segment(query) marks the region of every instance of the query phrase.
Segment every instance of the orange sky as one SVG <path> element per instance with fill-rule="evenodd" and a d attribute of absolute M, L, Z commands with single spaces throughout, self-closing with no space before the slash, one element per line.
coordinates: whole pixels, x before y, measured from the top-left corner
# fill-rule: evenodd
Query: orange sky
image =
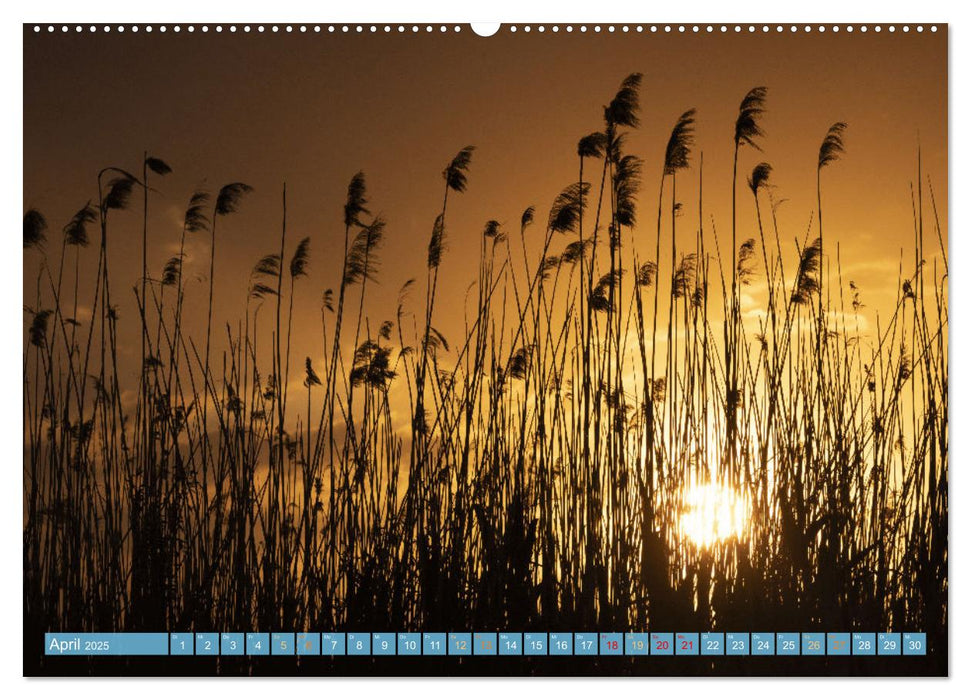
<path fill-rule="evenodd" d="M 175 171 L 155 184 L 150 206 L 150 272 L 159 276 L 164 261 L 176 252 L 182 215 L 192 190 L 242 180 L 255 188 L 237 214 L 220 222 L 216 319 L 240 319 L 249 271 L 258 258 L 278 247 L 281 185 L 288 182 L 291 241 L 312 236 L 310 276 L 299 283 L 295 308 L 303 315 L 292 355 L 298 360 L 319 346 L 320 291 L 338 284 L 343 235 L 342 208 L 348 179 L 358 170 L 366 172 L 371 208 L 388 220 L 381 273 L 369 307 L 375 325 L 394 315 L 398 289 L 411 276 L 423 281 L 427 242 L 442 198 L 441 169 L 461 146 L 476 145 L 466 193 L 450 199 L 448 241 L 439 286 L 444 329 L 459 320 L 460 303 L 475 272 L 480 233 L 486 220 L 497 219 L 515 233 L 522 209 L 535 204 L 541 222 L 557 192 L 576 178 L 578 138 L 601 127 L 602 108 L 627 73 L 643 72 L 641 127 L 630 136 L 626 150 L 645 158 L 638 236 L 645 252 L 653 249 L 653 222 L 664 147 L 677 116 L 690 107 L 699 110 L 693 167 L 677 181 L 687 214 L 681 232 L 692 241 L 697 214 L 697 162 L 704 151 L 705 220 L 729 235 L 733 123 L 741 97 L 756 84 L 770 88 L 762 153 L 742 152 L 739 171 L 746 173 L 760 160 L 772 162 L 776 197 L 789 200 L 778 210 L 784 246 L 803 239 L 815 201 L 815 160 L 820 142 L 831 122 L 847 121 L 847 156 L 823 172 L 828 241 L 839 241 L 845 276 L 858 282 L 871 309 L 895 295 L 898 254 L 914 240 L 909 184 L 915 179 L 918 137 L 947 240 L 947 30 L 942 24 L 937 33 L 741 34 L 510 34 L 506 28 L 492 38 L 475 37 L 466 26 L 461 34 L 150 34 L 24 34 L 24 207 L 40 208 L 52 226 L 47 251 L 57 259 L 60 227 L 89 199 L 97 199 L 95 176 L 100 167 L 115 165 L 139 172 L 142 151 L 166 160 Z M 122 318 L 131 319 L 131 358 L 138 355 L 133 288 L 141 271 L 141 210 L 114 214 L 110 252 L 114 294 Z M 207 270 L 208 242 L 204 234 L 190 247 L 186 270 L 190 330 L 204 333 L 205 282 L 192 279 Z M 755 235 L 754 213 L 748 189 L 739 188 L 739 238 Z M 25 254 L 25 304 L 34 296 L 38 256 Z M 82 253 L 82 266 L 98 263 L 95 246 Z"/>

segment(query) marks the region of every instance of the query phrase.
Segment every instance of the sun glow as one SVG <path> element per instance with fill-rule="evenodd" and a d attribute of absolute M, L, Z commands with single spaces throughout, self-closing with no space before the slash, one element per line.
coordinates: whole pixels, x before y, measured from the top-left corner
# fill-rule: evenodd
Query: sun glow
<path fill-rule="evenodd" d="M 681 537 L 688 540 L 698 547 L 708 547 L 718 542 L 732 538 L 745 539 L 751 516 L 751 503 L 747 496 L 729 487 L 714 482 L 690 485 L 685 492 L 678 524 Z"/>

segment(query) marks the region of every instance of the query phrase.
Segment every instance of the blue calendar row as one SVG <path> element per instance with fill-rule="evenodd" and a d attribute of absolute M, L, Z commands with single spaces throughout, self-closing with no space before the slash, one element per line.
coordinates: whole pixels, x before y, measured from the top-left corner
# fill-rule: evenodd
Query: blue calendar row
<path fill-rule="evenodd" d="M 708 632 L 704 633 L 510 633 L 506 632 L 400 633 L 387 632 L 379 633 L 198 633 L 167 633 L 45 634 L 45 654 L 52 656 L 133 656 L 138 655 L 209 656 L 654 656 L 865 656 L 926 655 L 926 633 L 823 633 L 819 632 L 789 633 Z"/>

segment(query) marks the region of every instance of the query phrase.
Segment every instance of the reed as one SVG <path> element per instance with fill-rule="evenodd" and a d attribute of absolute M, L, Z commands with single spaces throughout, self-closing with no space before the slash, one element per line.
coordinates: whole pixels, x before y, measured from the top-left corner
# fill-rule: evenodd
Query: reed
<path fill-rule="evenodd" d="M 662 628 L 858 629 L 947 631 L 948 440 L 947 253 L 929 179 L 918 169 L 914 187 L 914 250 L 901 258 L 899 294 L 872 334 L 861 332 L 863 290 L 843 275 L 837 234 L 823 228 L 823 170 L 845 154 L 846 125 L 837 121 L 824 138 L 817 163 L 816 234 L 780 231 L 770 164 L 758 163 L 747 179 L 755 214 L 750 221 L 735 200 L 744 151 L 764 140 L 765 87 L 745 95 L 734 127 L 731 241 L 720 241 L 700 189 L 697 205 L 680 201 L 676 185 L 689 175 L 704 184 L 703 159 L 694 154 L 694 109 L 677 117 L 661 163 L 654 239 L 638 221 L 643 163 L 626 149 L 626 135 L 640 124 L 641 75 L 631 74 L 608 103 L 601 128 L 578 141 L 578 176 L 555 198 L 544 223 L 531 206 L 520 218 L 518 240 L 494 220 L 477 236 L 450 228 L 451 194 L 474 192 L 473 147 L 463 148 L 443 170 L 444 193 L 429 239 L 423 303 L 412 309 L 407 282 L 391 321 L 374 314 L 366 292 L 379 276 L 380 246 L 395 228 L 370 212 L 363 173 L 351 178 L 343 218 L 345 237 L 340 277 L 321 297 L 320 353 L 291 368 L 293 325 L 308 322 L 294 291 L 314 276 L 310 238 L 289 244 L 284 186 L 278 247 L 254 265 L 239 317 L 214 324 L 217 228 L 252 190 L 241 182 L 192 195 L 177 239 L 179 252 L 155 279 L 148 274 L 148 176 L 168 173 L 165 162 L 144 156 L 141 180 L 116 167 L 100 172 L 98 205 L 87 205 L 64 227 L 59 254 L 42 214 L 32 209 L 24 216 L 24 254 L 42 258 L 36 293 L 26 309 L 24 356 L 24 588 L 26 619 L 34 630 L 176 629 L 621 629 Z M 143 189 L 143 275 L 135 289 L 142 339 L 137 407 L 122 404 L 117 355 L 118 324 L 108 271 L 110 217 Z M 449 243 L 479 257 L 459 336 L 450 340 L 436 327 L 439 276 Z M 205 329 L 184 327 L 186 238 L 209 233 L 209 280 Z M 737 529 L 715 536 L 690 531 L 690 512 L 706 494 L 733 498 L 746 515 Z M 101 230 L 96 264 L 82 254 L 95 222 Z M 73 294 L 61 288 L 69 248 L 74 252 Z M 758 316 L 742 315 L 742 289 L 762 304 Z M 90 292 L 91 319 L 77 319 L 81 290 Z M 935 227 L 937 248 L 924 250 L 925 220 Z M 757 229 L 757 238 L 738 240 L 743 226 Z M 287 402 L 292 380 L 307 390 Z M 527 254 L 535 236 L 542 253 Z"/>

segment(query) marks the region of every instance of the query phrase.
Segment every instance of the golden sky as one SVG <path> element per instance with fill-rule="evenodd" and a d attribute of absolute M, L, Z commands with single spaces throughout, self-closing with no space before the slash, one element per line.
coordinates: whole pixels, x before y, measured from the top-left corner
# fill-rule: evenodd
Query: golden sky
<path fill-rule="evenodd" d="M 626 150 L 645 159 L 636 239 L 653 252 L 654 220 L 664 147 L 676 117 L 689 108 L 698 109 L 693 167 L 678 178 L 679 199 L 686 204 L 681 234 L 693 242 L 697 212 L 697 165 L 704 152 L 704 220 L 729 236 L 733 124 L 741 97 L 756 84 L 769 87 L 762 154 L 745 148 L 739 160 L 742 174 L 763 159 L 772 164 L 782 240 L 794 252 L 815 207 L 816 159 L 820 141 L 833 121 L 848 122 L 846 156 L 823 172 L 827 242 L 839 241 L 845 278 L 857 281 L 870 308 L 895 295 L 900 250 L 913 246 L 912 191 L 920 143 L 925 178 L 931 178 L 947 242 L 947 29 L 942 24 L 936 33 L 862 33 L 676 34 L 511 33 L 505 28 L 491 38 L 476 37 L 466 26 L 460 34 L 213 34 L 36 34 L 24 28 L 24 207 L 40 208 L 51 225 L 47 252 L 57 259 L 60 227 L 89 199 L 97 200 L 95 173 L 109 164 L 139 172 L 142 151 L 166 160 L 175 172 L 154 181 L 150 207 L 150 272 L 159 276 L 163 262 L 177 251 L 182 215 L 193 190 L 242 180 L 255 188 L 237 214 L 220 221 L 216 284 L 216 321 L 241 319 L 249 270 L 260 257 L 277 249 L 282 183 L 288 185 L 290 241 L 312 236 L 310 276 L 298 283 L 295 311 L 308 320 L 299 326 L 292 355 L 298 360 L 319 346 L 320 292 L 338 285 L 343 238 L 342 207 L 349 178 L 360 169 L 366 174 L 371 210 L 388 220 L 381 272 L 369 306 L 374 325 L 394 316 L 398 288 L 411 276 L 423 281 L 427 243 L 443 195 L 442 168 L 463 145 L 476 145 L 467 192 L 449 199 L 448 244 L 439 282 L 441 326 L 457 328 L 464 291 L 476 274 L 479 237 L 487 219 L 498 219 L 514 234 L 523 209 L 533 204 L 542 223 L 556 194 L 577 177 L 576 141 L 601 126 L 602 110 L 626 74 L 643 72 L 641 127 L 629 137 Z M 114 214 L 110 251 L 113 288 L 121 316 L 132 320 L 131 357 L 138 357 L 133 288 L 141 271 L 141 198 L 129 212 Z M 208 269 L 208 235 L 202 234 L 191 244 L 186 270 L 190 328 L 204 333 L 206 282 L 192 279 Z M 743 184 L 739 189 L 739 239 L 756 234 L 752 198 Z M 25 255 L 25 303 L 31 303 L 36 283 L 37 255 Z M 98 263 L 95 246 L 82 253 L 82 267 Z M 531 231 L 534 243 L 543 237 L 539 225 Z"/>

